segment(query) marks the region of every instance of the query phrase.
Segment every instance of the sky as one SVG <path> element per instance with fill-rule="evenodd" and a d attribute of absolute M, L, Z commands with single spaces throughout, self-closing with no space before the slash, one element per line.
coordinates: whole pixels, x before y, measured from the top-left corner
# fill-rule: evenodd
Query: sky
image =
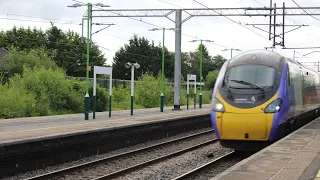
<path fill-rule="evenodd" d="M 193 17 L 182 24 L 182 43 L 181 50 L 184 52 L 195 50 L 199 42 L 196 43 L 190 42 L 196 38 L 214 41 L 214 43 L 204 42 L 212 56 L 219 54 L 228 59 L 230 58 L 230 51 L 222 51 L 223 49 L 230 48 L 240 49 L 243 51 L 254 49 L 261 49 L 272 46 L 272 42 L 268 40 L 268 34 L 262 31 L 249 26 L 243 25 L 257 33 L 255 33 L 231 21 L 224 17 Z M 82 30 L 81 22 L 83 15 L 86 11 L 86 7 L 71 8 L 66 6 L 77 3 L 71 0 L 0 0 L 0 30 L 8 30 L 15 26 L 32 27 L 40 28 L 44 30 L 51 27 L 50 21 L 63 30 L 71 30 L 81 34 Z M 146 37 L 149 41 L 153 41 L 156 45 L 162 43 L 162 31 L 147 31 L 156 27 L 139 21 L 124 17 L 111 18 L 103 17 L 94 17 L 92 23 L 111 23 L 115 24 L 92 36 L 92 41 L 104 48 L 100 49 L 104 54 L 108 64 L 111 64 L 113 58 L 116 51 L 125 44 L 135 34 L 141 37 Z M 286 24 L 305 24 L 310 26 L 300 28 L 285 35 L 285 43 L 286 47 L 303 47 L 320 46 L 320 16 L 316 16 L 319 20 L 315 19 L 310 16 L 291 16 L 285 19 Z M 102 3 L 110 6 L 103 9 L 157 9 L 164 8 L 168 9 L 193 8 L 205 8 L 192 0 L 102 0 L 91 0 L 90 3 Z M 251 7 L 264 7 L 261 5 L 269 6 L 269 0 L 196 0 L 199 2 L 211 8 Z M 302 55 L 315 51 L 320 51 L 320 49 L 297 49 L 295 54 L 296 60 L 302 63 L 309 62 L 318 62 L 320 53 L 316 52 L 305 56 Z M 174 28 L 175 24 L 167 18 L 137 18 L 161 27 L 170 28 Z M 269 17 L 229 17 L 234 21 L 243 23 L 269 23 Z M 167 30 L 165 36 L 165 46 L 171 51 L 175 51 L 175 32 Z M 298 0 L 294 1 L 303 7 L 309 6 L 320 7 L 320 0 L 310 0 L 306 1 Z M 284 49 L 277 47 L 274 51 L 290 58 L 294 57 L 294 50 Z M 297 7 L 295 3 L 291 0 L 284 0 L 287 7 Z M 93 33 L 105 26 L 93 25 Z M 282 6 L 283 0 L 272 0 L 278 6 Z M 278 23 L 282 23 L 282 17 L 278 16 Z M 277 28 L 277 34 L 282 32 L 282 28 Z M 239 51 L 233 51 L 233 56 L 238 55 Z M 261 28 L 268 30 L 268 26 L 258 26 Z M 182 19 L 186 18 L 187 14 L 183 12 Z M 85 4 L 89 1 L 83 0 L 79 0 Z M 87 28 L 85 24 L 84 31 L 85 36 Z M 294 27 L 286 27 L 286 31 L 291 29 Z M 174 14 L 169 17 L 174 18 Z"/>

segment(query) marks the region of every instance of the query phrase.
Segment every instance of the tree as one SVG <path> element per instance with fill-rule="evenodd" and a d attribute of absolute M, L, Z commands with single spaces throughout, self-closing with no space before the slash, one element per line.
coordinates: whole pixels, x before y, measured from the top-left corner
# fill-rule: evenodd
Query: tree
<path fill-rule="evenodd" d="M 19 50 L 26 50 L 28 51 L 34 48 L 38 48 L 44 46 L 45 46 L 46 43 L 45 34 L 41 29 L 39 30 L 35 28 L 31 30 L 30 27 L 26 28 L 21 27 L 16 29 L 15 25 L 12 29 L 7 31 L 0 34 L 2 36 L 0 39 L 3 39 L 3 41 L 0 45 L 1 46 L 7 49 L 14 47 L 18 49 Z"/>
<path fill-rule="evenodd" d="M 208 90 L 212 90 L 213 89 L 217 78 L 219 73 L 219 70 L 213 70 L 215 71 L 210 71 L 206 77 L 205 82 L 205 86 Z"/>
<path fill-rule="evenodd" d="M 11 48 L 9 52 L 4 58 L 0 59 L 0 64 L 5 64 L 6 66 L 0 70 L 0 74 L 5 74 L 9 78 L 14 75 L 17 74 L 21 75 L 23 74 L 23 70 L 26 66 L 26 68 L 35 69 L 33 68 L 57 69 L 57 65 L 56 64 L 47 53 L 46 49 L 42 48 L 33 49 L 27 52 L 25 51 L 19 51 L 15 48 Z"/>
<path fill-rule="evenodd" d="M 55 26 L 53 26 L 45 31 L 39 30 L 35 28 L 33 29 L 20 27 L 18 30 L 15 26 L 12 30 L 4 31 L 0 32 L 0 47 L 3 47 L 7 49 L 14 47 L 18 50 L 26 51 L 26 52 L 39 48 L 44 48 L 50 57 L 52 57 L 58 66 L 63 68 L 69 76 L 85 76 L 86 68 L 86 43 L 82 43 L 80 36 L 76 33 L 72 31 L 65 32 Z M 100 66 L 104 65 L 105 61 L 104 57 L 102 53 L 94 43 L 93 43 L 90 49 L 90 64 L 91 66 L 95 65 Z M 92 77 L 92 70 L 91 75 Z"/>
<path fill-rule="evenodd" d="M 139 78 L 143 73 L 149 73 L 155 76 L 159 73 L 161 73 L 162 61 L 162 48 L 160 45 L 155 47 L 154 42 L 150 43 L 147 39 L 143 37 L 139 37 L 135 35 L 129 40 L 129 44 L 126 44 L 117 51 L 113 59 L 113 77 L 117 79 L 131 79 L 131 74 L 130 76 L 131 71 L 129 68 L 125 68 L 125 65 L 127 62 L 138 63 L 140 64 L 140 68 L 135 71 L 135 79 Z M 173 74 L 174 54 L 170 52 L 165 47 L 165 76 L 170 79 L 173 79 Z"/>
<path fill-rule="evenodd" d="M 213 64 L 214 71 L 215 70 L 220 70 L 222 66 L 222 65 L 228 60 L 220 55 L 217 55 L 212 58 Z"/>
<path fill-rule="evenodd" d="M 199 45 L 195 51 L 192 51 L 188 53 L 188 57 L 186 54 L 182 55 L 184 59 L 183 65 L 185 69 L 184 70 L 190 74 L 194 74 L 197 75 L 197 81 L 201 80 L 200 79 L 200 58 L 201 46 Z M 204 45 L 202 45 L 202 72 L 204 80 L 209 71 L 212 71 L 214 67 L 211 56 L 209 54 L 207 47 Z M 183 75 L 186 76 L 186 75 L 187 74 Z"/>

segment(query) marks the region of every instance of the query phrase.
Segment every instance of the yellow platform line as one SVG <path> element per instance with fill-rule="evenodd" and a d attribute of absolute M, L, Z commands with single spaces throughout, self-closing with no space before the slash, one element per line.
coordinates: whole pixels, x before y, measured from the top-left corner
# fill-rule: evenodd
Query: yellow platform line
<path fill-rule="evenodd" d="M 320 180 L 320 170 L 319 170 L 315 178 L 315 180 Z"/>

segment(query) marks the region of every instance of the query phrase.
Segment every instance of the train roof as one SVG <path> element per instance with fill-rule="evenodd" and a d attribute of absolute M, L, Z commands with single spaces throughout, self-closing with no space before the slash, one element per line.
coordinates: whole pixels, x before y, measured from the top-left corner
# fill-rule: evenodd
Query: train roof
<path fill-rule="evenodd" d="M 229 61 L 229 67 L 232 66 L 234 66 L 242 64 L 251 64 L 249 63 L 256 64 L 262 64 L 275 67 L 277 68 L 279 65 L 282 58 L 284 57 L 279 54 L 271 51 L 265 50 L 250 50 L 241 53 L 234 57 Z"/>
<path fill-rule="evenodd" d="M 243 64 L 253 63 L 254 64 L 262 64 L 275 67 L 277 68 L 279 65 L 281 60 L 283 59 L 304 68 L 316 73 L 320 73 L 312 69 L 307 67 L 298 62 L 284 56 L 276 52 L 263 49 L 254 49 L 256 50 L 251 50 L 245 51 L 241 53 L 229 60 L 229 67 L 238 65 Z"/>

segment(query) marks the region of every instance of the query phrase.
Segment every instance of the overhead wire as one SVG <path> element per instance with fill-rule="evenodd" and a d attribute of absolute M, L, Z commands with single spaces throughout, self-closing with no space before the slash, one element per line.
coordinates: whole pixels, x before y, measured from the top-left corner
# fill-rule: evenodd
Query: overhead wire
<path fill-rule="evenodd" d="M 172 3 L 162 0 L 158 0 L 158 1 L 171 5 L 182 8 L 183 9 L 185 8 L 183 7 Z M 219 44 L 218 44 L 214 42 L 210 42 L 210 43 L 215 45 L 218 46 L 225 48 L 229 48 L 229 47 Z M 182 35 L 187 36 L 191 38 L 201 40 L 199 38 L 195 36 L 191 36 L 186 34 L 182 34 L 181 32 Z"/>
<path fill-rule="evenodd" d="M 22 15 L 18 14 L 4 13 L 0 13 L 1 14 L 6 15 L 8 16 L 6 17 L 0 17 L 0 19 L 8 20 L 21 21 L 31 22 L 40 23 L 52 23 L 59 24 L 76 25 L 82 25 L 82 22 L 70 21 L 62 22 L 59 20 L 49 18 L 45 18 L 39 17 Z M 147 22 L 140 20 L 139 20 L 135 18 L 128 17 L 126 17 L 143 23 L 147 23 L 148 24 L 156 27 L 163 28 L 163 27 Z M 17 16 L 31 18 L 40 19 L 44 19 L 42 20 L 35 20 L 25 19 L 13 18 L 7 17 L 9 16 Z M 198 37 L 182 33 L 180 34 L 182 35 L 191 38 L 197 39 L 201 40 Z M 226 48 L 227 47 L 216 43 L 211 43 L 218 46 Z M 127 39 L 108 34 L 111 36 L 118 37 L 116 38 L 127 40 Z M 86 4 L 79 1 L 74 0 L 74 1 L 79 3 Z M 94 7 L 102 10 L 104 9 L 96 7 Z M 116 13 L 116 14 L 120 15 L 117 13 Z M 158 0 L 160 1 L 162 0 Z M 163 2 L 165 2 L 164 0 Z M 113 11 L 112 13 L 114 13 Z"/>
<path fill-rule="evenodd" d="M 52 21 L 37 21 L 32 20 L 16 19 L 6 18 L 4 19 L 11 20 L 25 21 L 36 22 L 51 23 L 55 20 L 51 19 L 47 19 Z M 70 44 L 66 44 L 62 42 L 49 42 L 51 43 L 60 45 L 64 46 L 73 47 L 83 47 L 82 45 Z M 154 57 L 140 54 L 123 52 L 125 54 L 129 54 L 143 57 L 147 57 L 153 59 L 161 59 L 161 57 Z M 10 15 L 14 15 L 31 18 L 40 18 L 38 17 L 31 16 L 27 16 L 21 15 L 13 14 L 1 13 L 3 14 Z M 146 23 L 153 26 L 160 27 L 160 26 L 150 23 L 142 21 L 143 20 L 138 20 L 134 18 L 129 18 L 136 20 L 140 22 Z M 66 23 L 59 22 L 55 22 L 53 23 L 62 24 L 67 24 L 82 25 L 80 24 L 75 24 L 71 22 L 64 22 Z M 108 35 L 124 40 L 128 41 L 130 40 L 121 37 L 110 34 L 108 34 Z M 200 39 L 194 36 L 189 35 L 180 33 L 183 35 L 191 38 Z M 110 50 L 107 48 L 96 44 L 94 45 L 103 49 Z M 28 40 L 33 41 L 39 41 L 39 39 L 36 39 L 28 38 Z M 212 43 L 218 46 L 225 47 L 227 47 L 216 43 Z M 171 61 L 173 60 L 167 59 L 164 60 L 167 61 Z M 44 45 L 47 42 L 43 42 Z M 85 3 L 79 2 L 83 4 Z M 18 38 L 19 40 L 19 37 L 15 37 Z M 78 2 L 80 1 L 75 1 Z M 24 39 L 26 39 L 25 37 Z M 204 67 L 206 67 L 205 65 Z"/>
<path fill-rule="evenodd" d="M 81 22 L 74 21 L 60 20 L 48 18 L 37 17 L 33 16 L 29 16 L 17 14 L 5 13 L 1 13 L 0 11 L 0 14 L 7 16 L 5 17 L 0 17 L 0 19 L 8 20 L 23 21 L 36 22 L 45 23 L 49 23 L 64 24 L 77 25 L 81 25 Z M 38 19 L 43 19 L 41 20 L 35 20 L 25 19 L 15 18 L 11 18 L 8 16 L 13 16 L 29 18 Z"/>
<path fill-rule="evenodd" d="M 205 7 L 209 10 L 210 10 L 220 15 L 221 16 L 222 16 L 231 21 L 243 27 L 256 34 L 265 39 L 269 41 L 269 40 L 268 38 L 264 36 L 259 33 L 256 32 L 249 28 L 234 20 L 224 15 L 223 14 L 213 10 L 214 9 L 210 8 L 207 6 L 203 4 L 196 0 L 192 0 L 195 2 L 199 4 L 204 7 Z"/>
<path fill-rule="evenodd" d="M 298 7 L 308 15 L 317 20 L 320 21 L 320 19 L 317 18 L 310 14 L 297 3 L 293 0 L 292 0 Z"/>
<path fill-rule="evenodd" d="M 162 0 L 157 0 L 159 1 L 170 5 L 182 8 L 185 8 L 183 7 L 172 3 Z"/>
<path fill-rule="evenodd" d="M 70 22 L 71 23 L 64 22 L 66 23 L 62 22 L 53 21 L 49 22 L 51 21 L 36 20 L 32 20 L 22 19 L 13 18 L 5 17 L 7 18 L 0 17 L 0 19 L 7 20 L 22 21 L 32 22 L 39 23 L 52 23 L 61 24 L 76 25 L 82 25 L 80 24 L 72 23 Z"/>
<path fill-rule="evenodd" d="M 285 18 L 294 22 L 295 23 L 299 24 L 303 24 L 304 23 L 300 23 L 287 17 L 285 17 Z M 255 2 L 261 5 L 265 8 L 268 8 L 266 6 L 261 3 L 257 0 L 254 0 Z M 314 46 L 316 46 L 314 42 L 309 33 L 308 34 L 308 35 Z M 302 26 L 305 27 L 306 29 L 306 26 Z M 301 8 L 299 5 L 298 6 Z"/>
<path fill-rule="evenodd" d="M 110 11 L 109 11 L 110 13 L 115 14 L 119 16 L 124 17 L 140 22 L 156 27 L 160 28 L 164 28 L 164 27 L 148 22 L 141 20 L 143 19 L 132 18 L 134 17 L 123 16 L 122 14 Z M 202 38 L 198 38 L 198 37 L 186 34 L 180 32 L 181 35 L 191 38 L 200 40 Z M 80 1 L 76 0 L 71 0 L 73 1 L 81 4 L 86 5 L 86 4 Z M 214 43 L 211 44 L 214 44 L 218 46 L 225 47 L 225 46 Z M 93 7 L 101 10 L 105 10 L 105 9 L 98 7 Z M 203 39 L 205 39 L 204 37 Z M 175 32 L 176 34 L 176 31 Z"/>
<path fill-rule="evenodd" d="M 51 43 L 64 46 L 82 47 L 84 46 L 80 45 L 76 45 L 74 44 L 70 45 L 70 44 L 68 45 L 62 42 L 49 42 Z M 122 37 L 107 33 L 104 34 L 106 34 L 113 37 L 127 41 L 131 41 L 130 40 Z M 143 55 L 139 54 L 131 53 L 127 53 L 123 52 L 126 54 L 137 55 L 137 56 L 146 57 L 153 58 L 155 57 Z M 109 51 L 109 49 L 105 47 L 95 44 L 98 47 Z M 35 41 L 39 41 L 39 39 L 34 39 L 28 38 L 28 40 Z M 15 37 L 15 38 L 20 39 L 19 37 Z M 45 22 L 47 21 L 43 21 L 41 22 Z M 42 43 L 44 44 L 47 42 Z M 33 18 L 34 18 L 36 17 L 31 17 Z M 31 20 L 26 20 L 29 21 Z M 22 16 L 21 14 L 20 16 Z M 28 16 L 30 17 L 32 16 Z M 24 39 L 26 39 L 25 37 Z M 160 58 L 161 60 L 161 57 Z"/>

